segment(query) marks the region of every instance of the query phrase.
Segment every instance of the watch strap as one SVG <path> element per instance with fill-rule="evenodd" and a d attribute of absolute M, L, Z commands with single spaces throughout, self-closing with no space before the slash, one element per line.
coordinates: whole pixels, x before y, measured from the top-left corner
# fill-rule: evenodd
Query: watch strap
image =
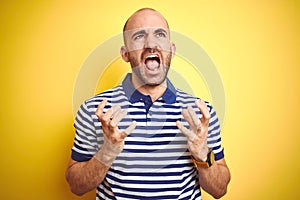
<path fill-rule="evenodd" d="M 212 149 L 209 149 L 207 156 L 207 160 L 205 161 L 197 161 L 192 155 L 192 160 L 197 170 L 199 170 L 201 168 L 208 168 L 212 166 L 214 162 L 214 153 Z"/>

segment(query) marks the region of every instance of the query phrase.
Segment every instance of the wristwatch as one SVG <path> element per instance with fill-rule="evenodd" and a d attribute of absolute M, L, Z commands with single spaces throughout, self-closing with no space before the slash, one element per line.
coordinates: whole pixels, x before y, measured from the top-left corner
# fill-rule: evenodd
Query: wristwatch
<path fill-rule="evenodd" d="M 215 160 L 214 161 L 215 157 L 214 159 L 214 153 L 212 149 L 210 147 L 207 155 L 207 160 L 205 161 L 197 161 L 192 155 L 192 160 L 197 170 L 199 170 L 201 168 L 208 168 L 212 166 Z"/>

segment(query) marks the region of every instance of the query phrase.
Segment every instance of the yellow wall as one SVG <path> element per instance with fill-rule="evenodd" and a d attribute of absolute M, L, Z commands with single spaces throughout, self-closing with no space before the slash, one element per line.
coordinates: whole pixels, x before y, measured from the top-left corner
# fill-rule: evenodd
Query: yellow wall
<path fill-rule="evenodd" d="M 228 193 L 223 199 L 233 200 L 272 199 L 299 199 L 300 161 L 300 130 L 299 126 L 300 112 L 299 100 L 300 84 L 299 76 L 300 68 L 300 2 L 295 0 L 255 1 L 192 1 L 160 0 L 145 1 L 140 0 L 118 1 L 65 1 L 54 0 L 50 1 L 7 1 L 0 4 L 0 19 L 1 23 L 0 36 L 0 86 L 1 90 L 0 139 L 1 164 L 0 169 L 0 199 L 39 199 L 50 200 L 80 199 L 71 194 L 64 178 L 65 169 L 69 158 L 74 134 L 73 123 L 73 91 L 77 76 L 85 59 L 99 44 L 120 33 L 127 16 L 140 7 L 152 7 L 162 12 L 168 20 L 171 29 L 187 36 L 203 47 L 215 64 L 221 76 L 226 96 L 226 115 L 222 128 L 223 144 L 225 148 L 226 159 L 231 170 L 232 178 Z M 178 56 L 173 64 L 179 70 L 183 61 Z M 203 97 L 210 99 L 208 89 L 203 87 Z M 81 199 L 93 199 L 93 192 L 81 197 Z M 114 83 L 107 77 L 106 87 Z M 112 64 L 126 65 L 117 59 Z M 97 93 L 103 89 L 101 83 L 97 88 Z M 205 199 L 212 199 L 204 194 Z M 201 97 L 202 91 L 197 90 Z"/>

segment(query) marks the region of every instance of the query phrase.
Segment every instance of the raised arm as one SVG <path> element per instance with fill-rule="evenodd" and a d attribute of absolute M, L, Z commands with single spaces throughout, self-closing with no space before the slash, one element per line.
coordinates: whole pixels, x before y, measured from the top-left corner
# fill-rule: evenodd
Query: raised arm
<path fill-rule="evenodd" d="M 187 137 L 189 150 L 191 153 L 193 159 L 199 162 L 206 161 L 209 150 L 207 143 L 208 129 L 210 117 L 210 113 L 207 106 L 203 100 L 195 102 L 197 107 L 200 111 L 202 113 L 202 117 L 199 119 L 192 107 L 189 105 L 187 109 L 183 109 L 182 112 L 183 116 L 188 123 L 190 127 L 190 129 L 185 128 L 180 121 L 177 121 L 177 126 L 186 137 Z M 209 167 L 198 167 L 200 185 L 203 189 L 214 197 L 218 199 L 225 195 L 227 191 L 227 187 L 229 183 L 230 179 L 230 173 L 224 158 L 223 158 L 215 162 Z"/>
<path fill-rule="evenodd" d="M 99 105 L 96 111 L 96 115 L 101 122 L 104 135 L 104 142 L 100 149 L 89 161 L 83 162 L 78 162 L 72 159 L 70 161 L 66 171 L 66 178 L 70 186 L 72 192 L 78 195 L 82 195 L 94 189 L 102 182 L 106 175 L 110 167 L 115 159 L 124 148 L 124 139 L 135 129 L 136 123 L 132 122 L 130 126 L 126 130 L 122 131 L 118 129 L 118 124 L 122 119 L 123 117 L 127 115 L 127 111 L 123 110 L 117 105 L 112 106 L 106 113 L 103 113 L 103 110 L 108 100 L 103 100 Z"/>

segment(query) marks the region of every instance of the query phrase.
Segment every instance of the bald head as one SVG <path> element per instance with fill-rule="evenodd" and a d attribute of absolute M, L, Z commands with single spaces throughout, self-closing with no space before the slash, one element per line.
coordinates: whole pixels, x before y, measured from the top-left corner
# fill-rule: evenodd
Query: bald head
<path fill-rule="evenodd" d="M 134 29 L 146 27 L 164 27 L 168 29 L 169 29 L 169 26 L 167 20 L 157 11 L 151 8 L 143 8 L 138 10 L 129 17 L 126 22 L 123 28 L 123 32 Z"/>
<path fill-rule="evenodd" d="M 132 70 L 132 81 L 136 88 L 141 88 L 141 86 L 148 85 L 143 89 L 147 93 L 148 87 L 154 87 L 166 84 L 166 78 L 170 65 L 172 57 L 173 58 L 176 49 L 174 44 L 170 42 L 170 33 L 168 24 L 165 18 L 160 13 L 153 9 L 149 8 L 144 8 L 137 11 L 130 16 L 124 25 L 123 32 L 124 46 L 122 46 L 120 52 L 122 57 L 125 62 L 130 62 Z"/>

